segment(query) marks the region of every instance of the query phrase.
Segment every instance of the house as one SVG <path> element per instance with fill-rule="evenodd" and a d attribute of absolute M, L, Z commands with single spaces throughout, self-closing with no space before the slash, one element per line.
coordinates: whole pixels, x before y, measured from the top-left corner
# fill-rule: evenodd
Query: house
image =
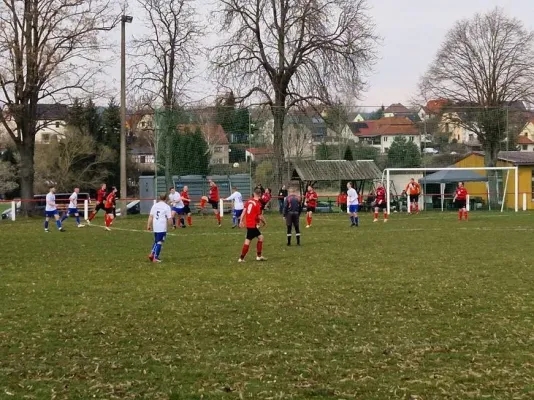
<path fill-rule="evenodd" d="M 519 151 L 534 151 L 534 119 L 532 119 L 527 122 L 517 138 L 517 143 Z"/>
<path fill-rule="evenodd" d="M 438 125 L 438 135 L 445 137 L 449 143 L 456 143 L 463 144 L 471 148 L 471 150 L 481 150 L 481 145 L 475 132 L 468 129 L 462 122 L 462 116 L 456 112 L 449 112 L 443 114 Z"/>
<path fill-rule="evenodd" d="M 190 132 L 195 132 L 197 128 L 199 128 L 208 147 L 211 156 L 210 159 L 210 165 L 219 164 L 229 164 L 230 145 L 226 134 L 223 128 L 220 124 L 214 124 L 208 123 L 206 124 L 197 124 L 179 125 L 178 129 L 182 134 L 187 130 Z"/>
<path fill-rule="evenodd" d="M 69 110 L 67 105 L 63 104 L 37 104 L 37 132 L 35 138 L 35 144 L 48 144 L 65 136 L 65 132 Z M 14 120 L 7 115 L 6 118 L 8 125 L 14 129 L 16 126 Z M 8 137 L 3 126 L 0 135 L 2 137 Z"/>
<path fill-rule="evenodd" d="M 147 172 L 154 172 L 156 169 L 155 157 L 155 153 L 152 147 L 137 147 L 137 146 L 130 149 L 129 153 L 132 161 L 137 164 L 140 171 Z"/>
<path fill-rule="evenodd" d="M 274 152 L 272 147 L 264 147 L 262 148 L 250 148 L 246 149 L 245 154 L 247 162 L 249 161 L 258 163 L 272 158 L 274 157 Z"/>
<path fill-rule="evenodd" d="M 378 120 L 355 123 L 349 123 L 348 125 L 357 141 L 379 149 L 381 154 L 387 153 L 395 138 L 399 136 L 406 138 L 406 140 L 415 143 L 420 149 L 421 143 L 421 137 L 416 125 L 409 119 L 405 117 L 385 117 Z"/>
<path fill-rule="evenodd" d="M 534 152 L 516 151 L 501 151 L 498 155 L 497 167 L 518 167 L 518 178 L 519 206 L 522 207 L 523 197 L 526 193 L 527 201 L 527 209 L 530 210 L 534 209 Z M 497 195 L 502 198 L 502 193 L 506 191 L 506 196 L 504 196 L 505 207 L 513 209 L 515 206 L 515 183 L 513 171 L 508 174 L 506 172 L 499 174 L 498 181 L 500 194 Z M 456 167 L 472 168 L 485 166 L 483 152 L 472 152 L 455 163 Z M 478 197 L 482 197 L 484 201 L 487 201 L 487 191 L 485 183 L 466 183 L 466 187 L 469 192 L 474 194 Z M 477 171 L 482 174 L 486 175 L 485 171 Z"/>

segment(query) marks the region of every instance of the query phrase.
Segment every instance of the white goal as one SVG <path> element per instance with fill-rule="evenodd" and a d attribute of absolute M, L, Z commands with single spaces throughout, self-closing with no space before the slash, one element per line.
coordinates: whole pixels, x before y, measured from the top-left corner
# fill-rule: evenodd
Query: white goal
<path fill-rule="evenodd" d="M 518 166 L 513 167 L 458 167 L 436 168 L 388 168 L 383 171 L 382 183 L 386 189 L 387 197 L 387 212 L 389 213 L 393 210 L 401 212 L 405 211 L 409 212 L 411 200 L 409 196 L 402 193 L 412 177 L 420 184 L 422 193 L 419 197 L 419 209 L 423 210 L 431 208 L 443 211 L 451 206 L 455 186 L 460 181 L 464 182 L 470 193 L 468 197 L 467 205 L 469 210 L 471 203 L 477 209 L 486 209 L 502 212 L 506 209 L 512 209 L 517 213 L 519 209 L 519 175 Z M 398 201 L 401 197 L 404 201 Z"/>

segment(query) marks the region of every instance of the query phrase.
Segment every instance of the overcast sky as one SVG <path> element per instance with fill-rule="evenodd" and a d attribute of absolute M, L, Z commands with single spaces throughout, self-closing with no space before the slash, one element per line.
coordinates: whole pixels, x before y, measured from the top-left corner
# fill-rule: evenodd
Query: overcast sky
<path fill-rule="evenodd" d="M 379 59 L 372 74 L 368 77 L 369 89 L 357 103 L 362 106 L 373 106 L 388 105 L 395 102 L 401 102 L 407 105 L 415 93 L 418 80 L 433 58 L 446 33 L 457 20 L 490 10 L 496 6 L 502 7 L 508 15 L 519 18 L 528 29 L 534 30 L 534 0 L 439 0 L 435 1 L 423 0 L 368 0 L 371 7 L 371 12 L 376 24 L 377 32 L 383 39 L 378 49 Z M 196 86 L 201 91 L 195 95 L 196 99 L 214 94 L 216 88 L 205 79 L 201 79 Z M 139 28 L 141 12 L 136 9 L 135 0 L 130 0 L 131 12 L 134 16 L 134 23 L 127 26 L 129 32 Z M 117 65 L 110 71 L 114 85 L 118 88 L 119 76 L 119 60 L 117 55 Z M 196 4 L 204 3 L 209 0 L 195 0 Z M 205 42 L 210 42 L 214 36 L 210 35 Z M 119 29 L 115 32 L 118 41 Z"/>

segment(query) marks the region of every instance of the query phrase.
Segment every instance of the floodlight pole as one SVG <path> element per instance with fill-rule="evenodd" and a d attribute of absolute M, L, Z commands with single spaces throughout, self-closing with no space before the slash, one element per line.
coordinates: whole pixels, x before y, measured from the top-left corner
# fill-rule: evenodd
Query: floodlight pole
<path fill-rule="evenodd" d="M 122 200 L 127 198 L 127 172 L 126 168 L 127 160 L 126 132 L 125 128 L 126 120 L 126 59 L 126 53 L 125 55 L 126 47 L 125 30 L 126 23 L 130 23 L 134 20 L 132 16 L 122 15 L 121 20 L 121 82 L 120 105 L 120 196 L 122 205 L 121 206 L 121 216 L 126 218 L 127 210 L 127 202 Z"/>

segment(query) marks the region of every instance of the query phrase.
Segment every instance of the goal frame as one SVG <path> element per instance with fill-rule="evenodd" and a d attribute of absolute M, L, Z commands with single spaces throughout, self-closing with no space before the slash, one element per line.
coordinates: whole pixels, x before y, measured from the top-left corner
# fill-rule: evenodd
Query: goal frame
<path fill-rule="evenodd" d="M 515 212 L 519 212 L 519 170 L 518 166 L 512 166 L 510 167 L 458 167 L 430 168 L 426 167 L 422 168 L 387 168 L 384 170 L 386 182 L 385 181 L 386 191 L 387 213 L 390 214 L 391 210 L 391 203 L 390 205 L 391 197 L 391 172 L 421 172 L 454 171 L 490 171 L 494 170 L 499 171 L 514 171 L 514 180 L 515 184 L 514 191 L 514 206 Z M 384 179 L 384 173 L 381 178 Z"/>

